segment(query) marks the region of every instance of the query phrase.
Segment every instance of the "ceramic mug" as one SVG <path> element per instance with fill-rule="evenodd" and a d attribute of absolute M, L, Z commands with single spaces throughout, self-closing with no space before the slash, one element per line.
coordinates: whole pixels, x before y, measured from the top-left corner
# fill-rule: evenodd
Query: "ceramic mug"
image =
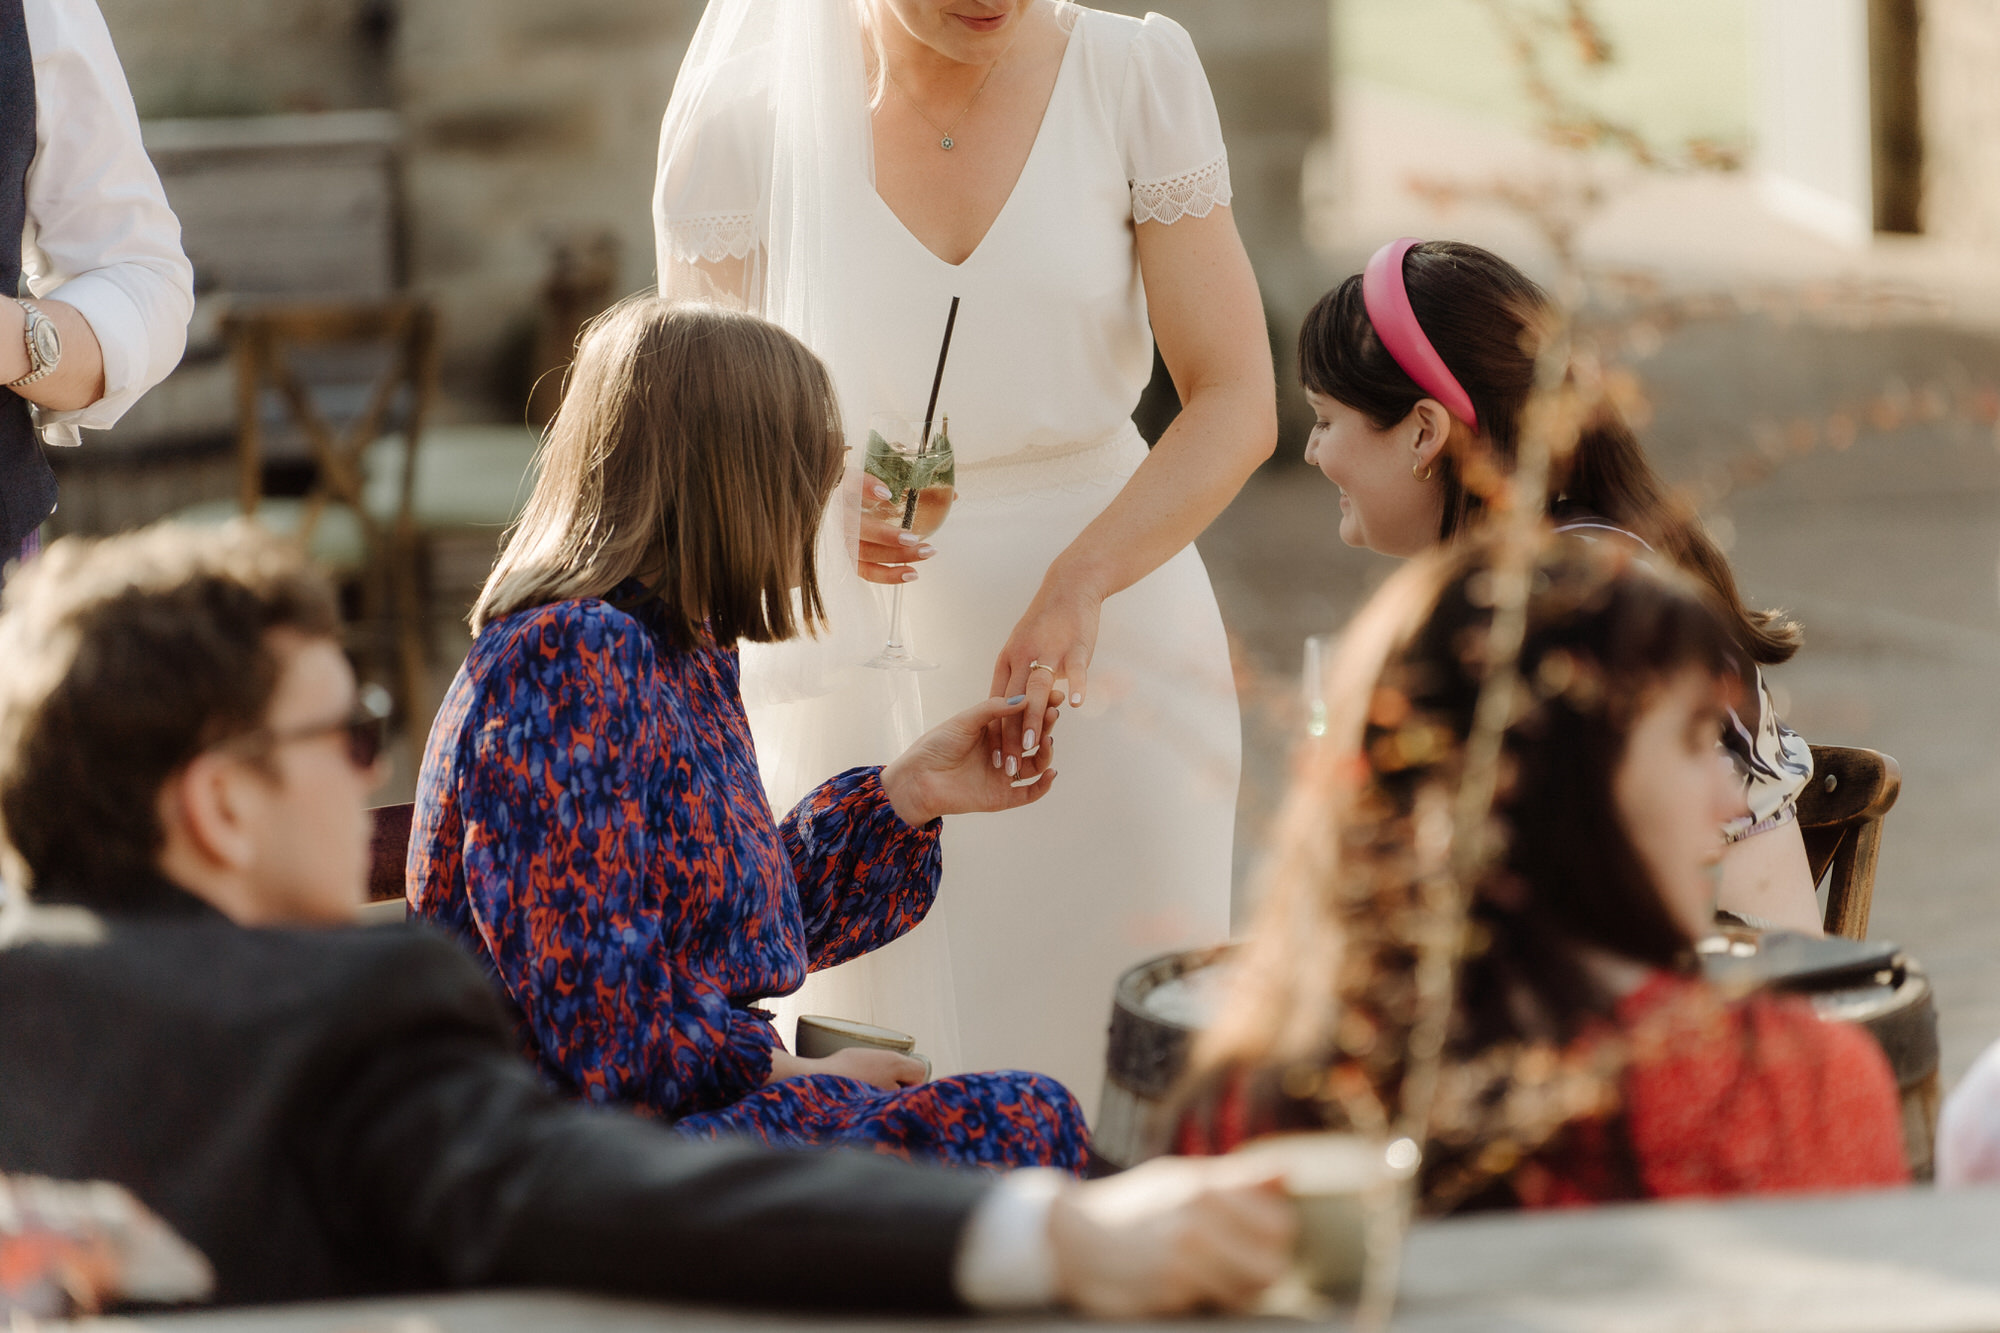
<path fill-rule="evenodd" d="M 928 1058 L 914 1051 L 915 1040 L 913 1036 L 891 1029 L 829 1016 L 805 1015 L 798 1018 L 793 1053 L 803 1058 L 817 1059 L 826 1057 L 841 1049 L 863 1047 L 889 1050 L 910 1056 L 923 1064 L 925 1080 L 930 1078 L 932 1066 Z"/>
<path fill-rule="evenodd" d="M 1407 1215 L 1410 1188 L 1418 1165 L 1418 1150 L 1408 1138 L 1387 1142 L 1353 1134 L 1323 1132 L 1274 1135 L 1250 1141 L 1237 1150 L 1237 1155 L 1275 1166 L 1282 1172 L 1285 1191 L 1297 1210 L 1300 1226 L 1294 1275 L 1321 1297 L 1350 1301 L 1358 1295 L 1372 1259 L 1393 1259 Z"/>

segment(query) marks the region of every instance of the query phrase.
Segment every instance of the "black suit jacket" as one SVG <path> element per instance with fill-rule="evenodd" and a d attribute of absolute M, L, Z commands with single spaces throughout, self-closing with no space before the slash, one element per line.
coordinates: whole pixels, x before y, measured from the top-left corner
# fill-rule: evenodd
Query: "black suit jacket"
<path fill-rule="evenodd" d="M 705 1300 L 840 1307 L 948 1307 L 958 1237 L 989 1185 L 979 1178 L 855 1153 L 791 1153 L 686 1140 L 632 1115 L 561 1102 L 514 1053 L 506 1020 L 481 971 L 450 942 L 418 926 L 304 931 L 239 928 L 166 882 L 119 886 L 120 912 L 95 943 L 67 943 L 31 932 L 0 950 L 0 1172 L 120 1181 L 210 1258 L 223 1302 L 274 1301 L 434 1288 L 526 1284 Z"/>

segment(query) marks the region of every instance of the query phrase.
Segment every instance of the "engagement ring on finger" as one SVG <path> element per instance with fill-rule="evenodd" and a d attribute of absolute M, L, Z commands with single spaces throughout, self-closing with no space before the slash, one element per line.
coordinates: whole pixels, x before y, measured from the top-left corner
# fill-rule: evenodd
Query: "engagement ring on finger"
<path fill-rule="evenodd" d="M 1049 671 L 1053 680 L 1057 674 L 1055 668 L 1042 663 L 1037 660 L 1031 661 L 1026 670 L 1030 674 L 1037 670 Z"/>

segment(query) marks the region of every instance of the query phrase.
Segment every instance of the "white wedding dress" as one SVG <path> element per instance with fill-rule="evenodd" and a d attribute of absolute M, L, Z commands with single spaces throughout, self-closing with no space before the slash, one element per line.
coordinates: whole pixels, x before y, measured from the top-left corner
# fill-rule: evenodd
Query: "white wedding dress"
<path fill-rule="evenodd" d="M 797 183 L 804 168 L 750 171 L 761 197 L 746 209 L 742 182 L 718 192 L 719 156 L 770 153 L 773 120 L 782 159 L 785 113 L 759 79 L 738 77 L 725 128 L 675 139 L 670 111 L 659 198 L 663 268 L 743 259 L 770 264 L 751 302 L 800 332 L 831 368 L 853 444 L 874 412 L 922 417 L 950 299 L 962 300 L 939 402 L 956 451 L 958 500 L 905 599 L 910 646 L 941 669 L 912 675 L 859 669 L 886 632 L 888 592 L 858 583 L 832 534 L 821 567 L 837 632 L 821 643 L 744 647 L 746 699 L 771 801 L 780 812 L 832 773 L 893 758 L 901 738 L 988 695 L 996 656 L 1054 558 L 1107 506 L 1147 453 L 1129 418 L 1151 373 L 1153 347 L 1135 248 L 1135 225 L 1204 215 L 1229 199 L 1227 163 L 1211 96 L 1191 41 L 1176 23 L 1072 8 L 1070 40 L 1039 135 L 1011 196 L 974 253 L 957 267 L 938 259 L 905 228 L 864 176 Z M 1105 604 L 1084 707 L 1066 711 L 1054 734 L 1058 782 L 1043 801 L 1019 812 L 946 818 L 939 902 L 916 931 L 870 956 L 813 977 L 779 1012 L 835 1014 L 911 1032 L 941 1072 L 1022 1067 L 1058 1077 L 1094 1112 L 1115 979 L 1141 959 L 1226 938 L 1240 731 L 1228 646 L 1206 571 L 1192 546 Z M 818 220 L 779 216 L 789 187 L 811 196 Z M 805 256 L 781 279 L 784 256 Z"/>

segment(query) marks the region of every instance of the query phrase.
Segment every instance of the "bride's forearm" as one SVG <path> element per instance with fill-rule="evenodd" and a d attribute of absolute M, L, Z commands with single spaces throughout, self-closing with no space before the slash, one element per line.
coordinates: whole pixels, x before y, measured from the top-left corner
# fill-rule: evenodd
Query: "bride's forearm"
<path fill-rule="evenodd" d="M 1045 581 L 1072 587 L 1102 600 L 1147 576 L 1191 542 L 1224 510 L 1253 472 L 1274 450 L 1277 429 L 1275 405 L 1264 386 L 1219 385 L 1194 391 L 1176 420 L 1115 498 L 1053 562 Z"/>

